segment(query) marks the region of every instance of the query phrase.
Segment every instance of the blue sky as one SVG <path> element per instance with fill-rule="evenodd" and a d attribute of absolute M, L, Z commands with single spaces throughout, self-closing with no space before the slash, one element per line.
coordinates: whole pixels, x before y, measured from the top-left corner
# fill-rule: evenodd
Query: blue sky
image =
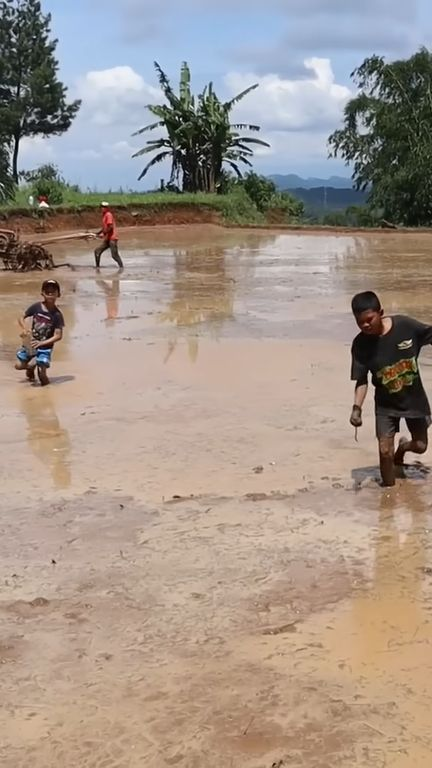
<path fill-rule="evenodd" d="M 25 140 L 21 157 L 21 168 L 29 168 L 46 161 L 56 162 L 68 180 L 90 188 L 152 188 L 166 172 L 162 166 L 140 183 L 136 182 L 142 164 L 130 157 L 141 141 L 131 137 L 132 132 L 149 120 L 144 105 L 159 100 L 153 61 L 157 60 L 176 84 L 181 61 L 186 59 L 191 67 L 195 91 L 211 79 L 222 96 L 230 96 L 256 81 L 261 87 L 242 102 L 235 117 L 262 125 L 262 137 L 271 142 L 271 149 L 256 156 L 256 169 L 263 173 L 297 173 L 303 176 L 347 173 L 340 162 L 327 160 L 326 138 L 340 123 L 343 107 L 352 92 L 349 74 L 368 54 L 377 53 L 392 58 L 409 55 L 422 44 L 430 46 L 432 35 L 432 13 L 425 0 L 237 0 L 51 0 L 41 0 L 44 11 L 51 12 L 53 33 L 59 39 L 58 52 L 61 75 L 73 97 L 83 98 L 82 110 L 68 134 L 51 140 Z"/>

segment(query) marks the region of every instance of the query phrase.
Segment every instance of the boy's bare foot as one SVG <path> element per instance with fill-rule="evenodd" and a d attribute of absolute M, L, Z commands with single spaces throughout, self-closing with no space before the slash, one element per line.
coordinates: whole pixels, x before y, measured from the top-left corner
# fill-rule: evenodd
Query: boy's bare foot
<path fill-rule="evenodd" d="M 28 381 L 33 382 L 35 381 L 35 371 L 33 365 L 32 367 L 28 367 L 26 370 L 26 376 L 28 380 Z"/>
<path fill-rule="evenodd" d="M 403 466 L 404 462 L 404 456 L 406 452 L 406 447 L 405 449 L 406 444 L 410 442 L 407 438 L 401 436 L 398 446 L 397 450 L 394 457 L 394 464 L 399 467 Z"/>
<path fill-rule="evenodd" d="M 42 366 L 38 366 L 38 375 L 41 386 L 47 386 L 49 383 L 49 381 L 47 373 L 46 368 Z"/>

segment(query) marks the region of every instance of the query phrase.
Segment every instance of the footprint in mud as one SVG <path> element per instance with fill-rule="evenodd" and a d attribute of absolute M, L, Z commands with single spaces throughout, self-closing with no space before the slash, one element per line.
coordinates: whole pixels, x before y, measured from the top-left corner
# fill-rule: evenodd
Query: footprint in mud
<path fill-rule="evenodd" d="M 20 600 L 6 606 L 6 609 L 11 612 L 22 618 L 32 618 L 47 610 L 50 605 L 50 601 L 42 597 L 38 597 L 31 601 Z"/>
<path fill-rule="evenodd" d="M 0 664 L 5 665 L 3 664 L 14 663 L 18 660 L 19 654 L 19 647 L 22 645 L 23 637 L 22 635 L 20 636 L 15 636 L 7 638 L 0 643 Z"/>
<path fill-rule="evenodd" d="M 75 622 L 78 624 L 86 623 L 88 620 L 87 618 L 83 616 L 77 611 L 71 611 L 64 614 L 64 618 L 68 620 L 68 621 Z"/>
<path fill-rule="evenodd" d="M 257 492 L 246 493 L 244 496 L 244 500 L 256 502 L 270 500 L 276 501 L 280 501 L 285 500 L 291 498 L 290 494 L 278 491 L 272 491 L 271 493 Z"/>
<path fill-rule="evenodd" d="M 261 633 L 265 636 L 274 636 L 282 634 L 293 633 L 297 631 L 297 627 L 298 621 L 294 621 L 287 624 L 283 625 L 279 627 L 267 628 Z"/>

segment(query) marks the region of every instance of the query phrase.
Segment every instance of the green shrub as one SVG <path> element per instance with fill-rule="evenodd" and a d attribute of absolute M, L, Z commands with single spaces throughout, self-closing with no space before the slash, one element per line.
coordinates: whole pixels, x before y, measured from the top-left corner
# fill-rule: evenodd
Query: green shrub
<path fill-rule="evenodd" d="M 64 199 L 64 191 L 67 185 L 62 177 L 58 168 L 52 164 L 45 164 L 33 170 L 21 173 L 21 177 L 29 184 L 28 192 L 37 198 L 40 196 L 46 196 L 50 205 L 59 205 L 63 203 Z"/>

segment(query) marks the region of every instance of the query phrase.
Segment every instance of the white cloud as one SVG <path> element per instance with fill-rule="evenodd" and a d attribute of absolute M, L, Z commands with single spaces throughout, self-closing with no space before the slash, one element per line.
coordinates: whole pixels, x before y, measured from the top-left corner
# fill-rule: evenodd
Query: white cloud
<path fill-rule="evenodd" d="M 146 136 L 131 138 L 132 131 L 153 120 L 143 106 L 161 101 L 161 93 L 130 66 L 121 66 L 108 69 L 89 72 L 78 81 L 75 92 L 83 101 L 81 110 L 70 131 L 61 137 L 45 140 L 40 138 L 23 140 L 22 165 L 27 168 L 52 160 L 60 166 L 66 178 L 84 185 L 99 183 L 103 186 L 127 185 L 134 186 L 144 161 L 130 159 L 136 150 L 145 143 Z M 258 136 L 271 144 L 271 148 L 257 148 L 255 165 L 260 172 L 300 169 L 315 163 L 325 163 L 327 152 L 326 140 L 329 133 L 340 124 L 344 105 L 352 94 L 347 87 L 336 82 L 330 59 L 311 58 L 304 61 L 303 71 L 291 77 L 283 77 L 277 74 L 259 75 L 252 71 L 248 73 L 230 72 L 217 89 L 221 96 L 228 99 L 257 81 L 260 87 L 248 95 L 234 110 L 232 120 L 259 124 L 263 130 Z M 158 167 L 145 183 L 150 185 L 161 175 Z"/>
<path fill-rule="evenodd" d="M 116 160 L 123 160 L 131 157 L 135 150 L 137 149 L 131 145 L 128 141 L 120 140 L 122 141 L 117 141 L 111 144 L 107 144 L 103 145 L 102 150 L 105 155 L 111 157 Z"/>
<path fill-rule="evenodd" d="M 20 143 L 20 151 L 21 157 L 26 161 L 26 167 L 29 167 L 36 159 L 39 164 L 41 163 L 48 162 L 54 158 L 54 149 L 50 141 L 39 136 L 33 137 L 24 137 Z"/>
<path fill-rule="evenodd" d="M 126 132 L 129 126 L 139 127 L 145 115 L 144 108 L 146 104 L 154 102 L 160 99 L 160 93 L 158 89 L 150 85 L 130 66 L 119 66 L 109 69 L 89 72 L 77 82 L 76 94 L 83 102 L 78 120 L 83 119 L 92 124 L 101 127 L 120 125 L 125 126 Z"/>
<path fill-rule="evenodd" d="M 301 79 L 285 79 L 276 74 L 259 76 L 254 73 L 245 74 L 232 72 L 226 76 L 225 82 L 230 95 L 234 95 L 256 82 L 260 87 L 247 96 L 236 108 L 234 115 L 235 119 L 243 122 L 258 123 L 265 132 L 280 131 L 317 131 L 335 128 L 340 120 L 344 106 L 352 94 L 349 88 L 336 82 L 329 59 L 312 58 L 305 60 L 304 65 L 310 75 Z"/>
<path fill-rule="evenodd" d="M 83 148 L 85 149 L 71 150 L 69 154 L 70 156 L 79 160 L 94 160 L 102 157 L 102 153 L 91 148 Z"/>

